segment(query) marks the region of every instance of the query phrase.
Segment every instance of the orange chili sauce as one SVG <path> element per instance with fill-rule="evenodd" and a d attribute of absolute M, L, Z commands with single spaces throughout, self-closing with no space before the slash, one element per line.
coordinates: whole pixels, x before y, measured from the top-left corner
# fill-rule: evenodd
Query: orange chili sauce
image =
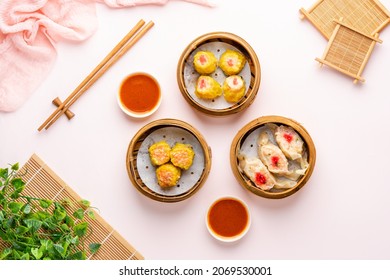
<path fill-rule="evenodd" d="M 238 235 L 244 231 L 248 224 L 249 217 L 247 210 L 243 204 L 235 199 L 231 198 L 225 198 L 218 201 L 212 205 L 208 213 L 208 223 L 211 229 L 218 235 L 225 237 L 233 237 Z"/>
<path fill-rule="evenodd" d="M 142 73 L 137 73 L 127 77 L 122 83 L 120 90 L 120 101 L 125 107 L 131 111 L 138 113 L 144 113 L 150 111 L 157 105 L 160 98 L 160 89 L 158 84 L 155 79 L 146 74 Z"/>

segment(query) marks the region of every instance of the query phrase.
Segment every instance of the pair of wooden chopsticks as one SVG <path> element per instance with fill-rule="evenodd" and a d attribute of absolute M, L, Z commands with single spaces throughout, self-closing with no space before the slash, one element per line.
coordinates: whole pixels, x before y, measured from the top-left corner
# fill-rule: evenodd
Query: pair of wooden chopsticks
<path fill-rule="evenodd" d="M 118 60 L 155 24 L 151 21 L 144 26 L 145 22 L 141 19 L 135 26 L 112 50 L 93 70 L 80 84 L 69 96 L 63 103 L 60 103 L 58 107 L 49 117 L 38 129 L 39 132 L 44 128 L 47 130 L 59 117 L 65 113 L 74 102 L 104 74 L 108 69 L 111 66 Z"/>

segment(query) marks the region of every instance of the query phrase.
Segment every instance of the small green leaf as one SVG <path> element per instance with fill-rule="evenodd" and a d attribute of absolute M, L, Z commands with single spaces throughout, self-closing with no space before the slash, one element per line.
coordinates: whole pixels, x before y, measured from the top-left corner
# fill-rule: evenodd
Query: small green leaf
<path fill-rule="evenodd" d="M 41 239 L 40 242 L 42 246 L 40 247 L 42 247 L 46 250 L 48 250 L 53 244 L 54 243 L 50 240 L 46 239 Z"/>
<path fill-rule="evenodd" d="M 24 252 L 26 248 L 26 245 L 20 242 L 16 241 L 12 242 L 12 245 L 15 250 L 18 250 L 19 255 L 19 259 L 20 257 Z"/>
<path fill-rule="evenodd" d="M 12 165 L 11 168 L 11 169 L 15 171 L 19 170 L 19 163 L 16 163 Z"/>
<path fill-rule="evenodd" d="M 55 244 L 53 245 L 55 250 L 61 255 L 63 255 L 65 250 L 64 251 L 64 247 L 62 245 L 58 244 Z"/>
<path fill-rule="evenodd" d="M 42 249 L 41 251 L 42 245 L 39 249 L 37 248 L 33 248 L 31 249 L 31 253 L 34 257 L 37 260 L 41 259 L 43 255 Z"/>
<path fill-rule="evenodd" d="M 27 253 L 23 254 L 20 258 L 20 260 L 29 260 L 30 259 L 30 255 Z"/>
<path fill-rule="evenodd" d="M 28 227 L 20 226 L 16 228 L 16 234 L 21 235 L 22 235 L 29 231 L 29 228 Z"/>
<path fill-rule="evenodd" d="M 41 245 L 45 247 L 47 249 L 49 241 L 48 239 L 41 239 L 40 241 Z"/>
<path fill-rule="evenodd" d="M 23 206 L 24 204 L 20 202 L 10 202 L 8 205 L 9 208 L 12 212 L 13 213 L 15 214 L 20 211 L 20 210 Z"/>
<path fill-rule="evenodd" d="M 65 257 L 67 252 L 67 250 L 70 244 L 70 242 L 64 242 L 62 246 L 63 246 L 64 250 L 63 255 L 62 253 L 62 257 Z"/>
<path fill-rule="evenodd" d="M 41 221 L 34 219 L 28 219 L 24 220 L 24 222 L 29 229 L 32 229 L 33 233 L 34 232 L 40 229 L 42 225 L 42 221 Z"/>
<path fill-rule="evenodd" d="M 90 207 L 90 202 L 88 200 L 82 199 L 80 202 L 81 205 L 87 208 Z"/>
<path fill-rule="evenodd" d="M 42 221 L 51 217 L 51 214 L 47 212 L 43 211 L 39 211 L 34 213 L 34 218 L 35 218 Z"/>
<path fill-rule="evenodd" d="M 68 198 L 66 198 L 60 201 L 60 202 L 62 206 L 66 207 L 72 205 L 72 203 L 70 199 Z"/>
<path fill-rule="evenodd" d="M 73 227 L 74 225 L 74 221 L 70 216 L 66 216 L 64 221 L 69 227 Z"/>
<path fill-rule="evenodd" d="M 8 239 L 8 235 L 2 230 L 0 230 L 0 238 L 5 241 L 9 240 Z"/>
<path fill-rule="evenodd" d="M 8 168 L 2 169 L 4 168 L 0 168 L 0 178 L 4 178 L 2 179 L 6 180 L 8 176 Z"/>
<path fill-rule="evenodd" d="M 54 244 L 52 240 L 47 239 L 42 242 L 42 239 L 41 241 L 42 245 L 45 249 L 47 253 L 46 255 L 52 259 L 56 259 L 56 252 L 54 248 Z"/>
<path fill-rule="evenodd" d="M 56 203 L 55 202 L 56 208 L 54 211 L 54 216 L 57 221 L 61 221 L 64 220 L 67 215 L 66 211 L 65 210 L 60 204 Z"/>
<path fill-rule="evenodd" d="M 89 243 L 89 248 L 91 253 L 93 254 L 97 252 L 101 246 L 101 244 L 97 243 L 91 243 L 90 245 Z"/>
<path fill-rule="evenodd" d="M 73 216 L 77 219 L 78 219 L 82 220 L 84 217 L 84 210 L 80 208 L 76 210 L 73 214 Z"/>
<path fill-rule="evenodd" d="M 44 256 L 44 254 L 46 251 L 46 247 L 42 245 L 41 245 L 39 249 L 39 253 L 40 251 Z"/>
<path fill-rule="evenodd" d="M 70 240 L 70 243 L 76 245 L 80 244 L 79 243 L 79 238 L 80 237 L 76 236 Z"/>
<path fill-rule="evenodd" d="M 87 212 L 87 214 L 91 219 L 95 219 L 95 213 L 91 210 Z"/>
<path fill-rule="evenodd" d="M 4 228 L 9 229 L 13 227 L 15 223 L 15 220 L 13 216 L 9 218 L 8 218 L 6 222 L 4 224 L 3 222 L 3 227 L 6 227 Z"/>
<path fill-rule="evenodd" d="M 44 220 L 42 226 L 44 229 L 55 230 L 57 229 L 58 225 L 57 221 L 55 217 L 51 217 L 49 218 Z"/>
<path fill-rule="evenodd" d="M 68 257 L 69 260 L 85 260 L 86 258 L 85 253 L 81 251 L 79 251 L 73 254 Z"/>
<path fill-rule="evenodd" d="M 4 219 L 4 215 L 3 211 L 0 211 L 0 221 L 1 223 Z"/>
<path fill-rule="evenodd" d="M 8 203 L 8 201 L 7 198 L 6 200 L 4 196 L 0 191 L 0 208 L 3 209 L 5 205 L 9 204 Z"/>
<path fill-rule="evenodd" d="M 16 189 L 21 191 L 24 188 L 25 184 L 21 178 L 15 178 L 11 180 L 11 185 Z"/>
<path fill-rule="evenodd" d="M 13 259 L 18 260 L 22 259 L 21 258 L 21 255 L 17 250 L 13 249 L 12 251 Z"/>
<path fill-rule="evenodd" d="M 6 248 L 1 252 L 0 259 L 1 260 L 3 260 L 7 258 L 7 256 L 8 256 L 12 253 L 12 249 L 10 248 Z"/>
<path fill-rule="evenodd" d="M 11 194 L 11 198 L 15 200 L 19 198 L 20 196 L 19 192 L 15 191 Z"/>
<path fill-rule="evenodd" d="M 43 199 L 39 201 L 40 206 L 45 209 L 49 208 L 51 206 L 52 202 L 52 201 L 44 199 Z"/>
<path fill-rule="evenodd" d="M 73 228 L 76 235 L 80 237 L 81 237 L 85 236 L 87 232 L 88 224 L 87 222 L 83 222 L 78 224 Z"/>
<path fill-rule="evenodd" d="M 30 204 L 25 204 L 22 210 L 24 214 L 29 214 L 31 212 L 31 208 Z"/>
<path fill-rule="evenodd" d="M 23 236 L 25 244 L 26 243 L 31 245 L 35 245 L 33 246 L 38 245 L 35 243 L 39 243 L 32 237 L 29 237 Z"/>
<path fill-rule="evenodd" d="M 61 224 L 61 229 L 66 232 L 69 232 L 69 228 L 67 224 Z"/>

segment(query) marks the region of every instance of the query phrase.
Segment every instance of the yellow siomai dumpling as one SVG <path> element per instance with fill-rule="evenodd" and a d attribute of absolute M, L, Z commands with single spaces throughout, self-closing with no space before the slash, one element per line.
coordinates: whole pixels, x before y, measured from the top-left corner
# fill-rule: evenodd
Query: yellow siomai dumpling
<path fill-rule="evenodd" d="M 214 72 L 216 70 L 218 61 L 217 60 L 217 59 L 213 53 L 209 51 L 199 51 L 195 54 L 193 62 L 194 69 L 201 75 L 207 74 L 205 75 L 210 74 Z"/>
<path fill-rule="evenodd" d="M 169 144 L 165 141 L 163 140 L 158 142 L 157 142 L 150 146 L 148 150 L 149 150 L 149 154 L 151 162 L 154 166 L 158 166 L 167 163 L 170 159 L 170 154 L 171 148 Z"/>
<path fill-rule="evenodd" d="M 232 76 L 227 77 L 224 82 L 222 87 L 225 100 L 231 103 L 235 103 L 239 101 L 245 94 L 246 90 L 245 83 L 241 76 L 236 75 L 232 75 Z"/>
<path fill-rule="evenodd" d="M 246 62 L 246 59 L 244 55 L 240 52 L 233 50 L 227 49 L 221 56 L 219 60 L 219 66 L 226 76 L 235 75 L 241 72 L 241 71 L 244 67 Z"/>
<path fill-rule="evenodd" d="M 220 84 L 213 78 L 209 76 L 200 75 L 198 79 L 196 84 L 195 93 L 197 97 L 204 99 L 210 99 L 210 100 L 220 96 L 222 93 L 222 88 Z"/>
<path fill-rule="evenodd" d="M 192 165 L 195 154 L 191 145 L 187 144 L 180 143 L 177 143 L 172 147 L 171 151 L 170 156 L 171 154 L 171 160 L 172 164 L 184 170 L 188 170 L 191 166 Z"/>
<path fill-rule="evenodd" d="M 158 185 L 162 188 L 169 188 L 175 186 L 178 182 L 181 176 L 181 169 L 175 166 L 171 163 L 167 163 L 160 166 L 156 169 L 156 174 Z"/>

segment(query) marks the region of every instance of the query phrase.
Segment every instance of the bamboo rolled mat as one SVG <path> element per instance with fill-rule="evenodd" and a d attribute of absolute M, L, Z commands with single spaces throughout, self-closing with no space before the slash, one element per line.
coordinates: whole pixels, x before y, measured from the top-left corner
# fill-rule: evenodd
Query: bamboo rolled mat
<path fill-rule="evenodd" d="M 355 78 L 355 82 L 360 81 L 365 82 L 361 75 L 366 65 L 375 45 L 377 42 L 381 43 L 382 41 L 378 38 L 378 34 L 371 36 L 365 35 L 341 23 L 336 21 L 338 25 L 336 27 L 322 59 L 316 58 L 321 64 L 325 64 L 351 77 Z"/>
<path fill-rule="evenodd" d="M 367 35 L 373 35 L 379 32 L 390 23 L 390 12 L 381 4 L 379 0 L 318 0 L 310 9 L 306 10 L 302 8 L 300 11 L 304 18 L 305 17 L 320 31 L 323 36 L 329 40 L 336 26 L 334 20 L 338 20 L 342 18 L 345 23 L 353 27 Z"/>
<path fill-rule="evenodd" d="M 74 206 L 73 210 L 71 205 L 69 211 L 74 211 L 78 208 L 77 203 L 82 198 L 76 193 L 57 175 L 36 155 L 34 154 L 19 171 L 20 176 L 27 185 L 22 194 L 48 199 L 55 200 L 69 199 Z M 87 259 L 94 260 L 141 260 L 145 258 L 136 250 L 95 211 L 95 220 L 88 217 L 84 218 L 88 223 L 92 233 L 84 239 L 87 244 L 93 242 L 102 244 L 99 250 L 94 254 L 87 252 Z M 0 240 L 0 252 L 7 245 Z"/>

